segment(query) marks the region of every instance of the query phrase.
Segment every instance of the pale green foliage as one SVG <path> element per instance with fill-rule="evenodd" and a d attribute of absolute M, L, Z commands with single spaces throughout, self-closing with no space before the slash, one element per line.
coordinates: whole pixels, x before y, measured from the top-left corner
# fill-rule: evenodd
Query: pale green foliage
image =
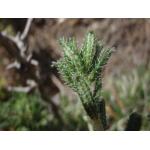
<path fill-rule="evenodd" d="M 97 103 L 100 99 L 101 94 L 102 82 L 101 74 L 104 66 L 107 62 L 112 53 L 112 49 L 108 48 L 104 48 L 103 44 L 97 41 L 94 34 L 89 32 L 86 36 L 85 40 L 81 48 L 78 47 L 76 42 L 74 38 L 64 39 L 63 37 L 60 41 L 61 46 L 63 49 L 64 55 L 61 59 L 57 61 L 56 65 L 62 77 L 66 84 L 72 88 L 75 92 L 77 92 L 82 102 L 85 109 L 90 116 L 93 117 L 97 116 L 98 112 Z"/>
<path fill-rule="evenodd" d="M 108 86 L 107 85 L 107 89 L 104 89 L 102 94 L 105 99 L 109 102 L 109 105 L 112 110 L 112 114 L 107 114 L 108 116 L 110 115 L 111 120 L 113 124 L 111 126 L 110 130 L 124 130 L 124 124 L 128 118 L 129 114 L 135 111 L 141 114 L 143 119 L 142 126 L 142 130 L 150 130 L 150 121 L 149 117 L 150 103 L 150 66 L 147 66 L 141 65 L 129 71 L 124 71 L 117 75 L 109 75 L 107 82 Z M 121 119 L 122 121 L 121 125 L 120 123 Z M 114 116 L 111 115 L 114 114 Z"/>

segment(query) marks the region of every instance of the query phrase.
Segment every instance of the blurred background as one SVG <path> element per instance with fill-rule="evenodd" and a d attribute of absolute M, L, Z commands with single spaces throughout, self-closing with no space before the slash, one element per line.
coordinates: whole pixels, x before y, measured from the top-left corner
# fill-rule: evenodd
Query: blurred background
<path fill-rule="evenodd" d="M 94 31 L 98 39 L 103 41 L 107 46 L 115 48 L 115 52 L 109 61 L 104 71 L 103 78 L 103 88 L 102 95 L 106 102 L 106 109 L 109 126 L 108 130 L 124 130 L 128 119 L 131 113 L 135 111 L 142 115 L 142 125 L 141 130 L 150 130 L 150 19 L 62 19 L 19 19 L 13 18 L 15 19 L 0 19 L 0 130 L 92 130 L 92 125 L 83 108 L 76 94 L 64 84 L 59 75 L 56 68 L 51 65 L 56 61 L 63 56 L 62 55 L 58 40 L 62 37 L 76 37 L 79 45 L 83 42 L 83 38 L 88 31 Z"/>

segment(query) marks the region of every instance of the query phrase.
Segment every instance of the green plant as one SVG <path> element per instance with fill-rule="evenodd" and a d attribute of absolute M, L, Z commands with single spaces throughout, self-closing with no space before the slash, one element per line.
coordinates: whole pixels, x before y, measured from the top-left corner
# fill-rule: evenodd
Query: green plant
<path fill-rule="evenodd" d="M 65 39 L 65 38 L 60 39 L 60 45 L 62 46 L 64 54 L 63 58 L 62 58 L 56 62 L 56 67 L 57 65 L 58 70 L 66 84 L 69 86 L 78 94 L 81 101 L 87 113 L 94 122 L 96 129 L 103 130 L 105 127 L 105 116 L 104 101 L 99 100 L 101 96 L 102 80 L 102 73 L 103 69 L 112 53 L 112 49 L 110 48 L 105 48 L 103 44 L 96 39 L 94 34 L 89 32 L 86 36 L 85 40 L 81 48 L 78 47 L 76 42 L 74 38 Z"/>
<path fill-rule="evenodd" d="M 14 92 L 16 93 L 10 93 L 10 97 L 4 101 L 0 100 L 0 130 L 43 130 L 47 129 L 48 130 L 50 126 L 49 123 L 50 122 L 49 115 L 47 108 L 42 102 L 41 104 L 41 100 L 39 96 L 39 95 L 32 94 L 18 93 Z"/>
<path fill-rule="evenodd" d="M 30 93 L 30 94 L 19 92 L 10 92 L 6 90 L 0 89 L 0 130 L 32 130 L 51 130 L 49 131 L 62 130 L 87 130 L 90 128 L 87 126 L 91 125 L 85 114 L 84 110 L 81 106 L 80 102 L 76 98 L 72 100 L 70 99 L 66 96 L 60 95 L 60 105 L 59 110 L 61 114 L 63 119 L 63 123 L 57 118 L 54 115 L 48 108 L 46 104 L 47 103 L 43 103 L 43 100 L 40 95 L 36 92 Z"/>

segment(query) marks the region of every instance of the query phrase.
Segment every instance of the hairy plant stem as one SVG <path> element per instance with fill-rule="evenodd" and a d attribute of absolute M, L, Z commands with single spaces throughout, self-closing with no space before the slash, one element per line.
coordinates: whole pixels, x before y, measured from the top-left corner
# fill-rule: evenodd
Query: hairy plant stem
<path fill-rule="evenodd" d="M 103 126 L 100 118 L 96 118 L 98 119 L 92 119 L 92 123 L 94 131 L 104 131 L 104 127 Z"/>
<path fill-rule="evenodd" d="M 92 33 L 88 33 L 85 38 L 85 40 L 83 44 L 80 48 L 78 47 L 74 38 L 71 38 L 67 39 L 63 38 L 59 41 L 63 49 L 64 55 L 64 57 L 57 61 L 56 65 L 65 83 L 74 90 L 78 94 L 81 101 L 83 105 L 85 110 L 90 118 L 92 119 L 92 123 L 94 127 L 94 130 L 105 130 L 107 125 L 106 123 L 106 119 L 105 104 L 104 100 L 99 100 L 101 96 L 102 82 L 101 76 L 102 72 L 103 69 L 110 57 L 112 52 L 112 49 L 108 48 L 104 48 L 103 44 L 97 41 L 94 34 Z M 95 84 L 94 91 L 91 87 Z"/>

